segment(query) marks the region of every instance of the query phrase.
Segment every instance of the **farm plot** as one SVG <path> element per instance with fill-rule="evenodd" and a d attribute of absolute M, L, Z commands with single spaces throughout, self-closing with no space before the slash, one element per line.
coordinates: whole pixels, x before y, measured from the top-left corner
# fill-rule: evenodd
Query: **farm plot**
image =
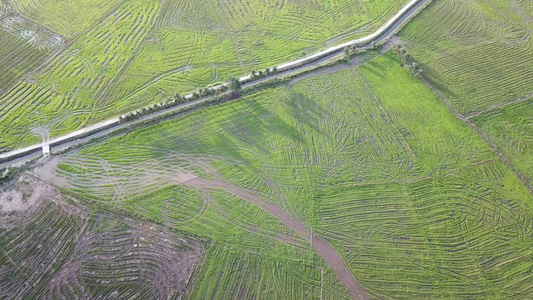
<path fill-rule="evenodd" d="M 0 199 L 0 212 L 2 217 L 0 225 L 0 298 L 25 298 L 40 297 L 50 299 L 68 298 L 73 299 L 93 299 L 104 298 L 127 299 L 135 298 L 152 299 L 172 299 L 189 293 L 193 273 L 203 254 L 203 245 L 199 242 L 177 234 L 165 232 L 157 226 L 143 224 L 124 217 L 119 217 L 106 213 L 94 213 L 88 208 L 68 204 L 60 193 L 50 186 L 28 175 L 24 175 L 13 187 L 5 189 Z"/>
<path fill-rule="evenodd" d="M 346 294 L 339 291 L 335 276 L 315 258 L 301 257 L 296 261 L 291 261 L 291 257 L 295 257 L 290 250 L 282 256 L 272 257 L 235 249 L 230 249 L 214 246 L 207 254 L 207 258 L 199 272 L 194 289 L 191 294 L 191 299 L 310 299 L 314 298 L 327 299 L 350 299 Z"/>
<path fill-rule="evenodd" d="M 181 172 L 185 169 L 200 171 L 203 166 L 206 177 L 213 177 L 214 169 L 202 165 L 201 157 L 190 157 L 175 155 L 160 157 L 156 160 L 148 158 L 154 149 L 138 147 L 131 158 L 110 158 L 106 163 L 96 156 L 89 158 L 70 157 L 57 166 L 56 175 L 69 177 L 68 190 L 78 198 L 88 202 L 104 201 L 115 208 L 120 208 L 156 222 L 165 224 L 167 228 L 180 229 L 212 240 L 214 248 L 210 250 L 194 285 L 193 298 L 202 299 L 213 296 L 224 298 L 238 295 L 247 299 L 261 297 L 286 298 L 287 292 L 297 298 L 317 298 L 321 296 L 327 299 L 349 299 L 347 293 L 321 258 L 312 251 L 310 245 L 293 231 L 258 207 L 224 191 L 208 189 L 188 184 L 194 178 Z M 38 175 L 46 174 L 37 170 Z M 97 190 L 104 191 L 97 195 Z"/>
<path fill-rule="evenodd" d="M 528 180 L 530 184 L 533 184 L 533 101 L 530 100 L 504 108 L 491 111 L 471 119 L 498 147 L 511 162 L 518 171 Z"/>
<path fill-rule="evenodd" d="M 75 1 L 63 0 L 10 0 L 12 6 L 17 13 L 66 37 L 71 38 L 86 31 L 92 25 L 97 24 L 108 13 L 117 6 L 124 2 L 124 0 L 113 0 L 109 1 L 101 0 L 79 0 Z"/>
<path fill-rule="evenodd" d="M 114 91 L 105 97 L 111 102 L 119 102 L 117 109 L 121 110 L 136 108 L 143 104 L 161 100 L 177 92 L 188 92 L 207 85 L 225 81 L 231 76 L 241 76 L 255 70 L 267 68 L 317 51 L 327 46 L 371 33 L 381 25 L 409 1 L 401 0 L 361 1 L 346 0 L 338 1 L 327 0 L 298 2 L 281 0 L 271 1 L 267 4 L 262 1 L 229 1 L 223 2 L 211 0 L 197 1 L 192 0 L 182 1 L 172 0 L 165 3 L 154 29 L 127 70 Z"/>
<path fill-rule="evenodd" d="M 15 14 L 3 18 L 0 22 L 0 42 L 2 46 L 0 49 L 0 95 L 5 92 L 23 75 L 33 68 L 41 63 L 55 50 L 62 47 L 65 43 L 64 38 L 39 26 L 34 24 Z"/>
<path fill-rule="evenodd" d="M 482 297 L 519 297 L 530 294 L 529 267 L 532 199 L 520 182 L 472 130 L 454 117 L 424 83 L 414 78 L 394 54 L 386 54 L 361 67 L 302 80 L 293 85 L 263 90 L 240 100 L 201 110 L 179 119 L 168 121 L 77 150 L 58 162 L 54 179 L 82 200 L 125 209 L 173 227 L 212 239 L 213 246 L 198 278 L 217 283 L 217 288 L 199 283 L 192 294 L 199 298 L 220 295 L 233 296 L 282 295 L 278 271 L 291 269 L 307 276 L 303 281 L 316 282 L 311 290 L 299 286 L 285 287 L 303 295 L 320 291 L 316 283 L 321 273 L 310 266 L 326 266 L 316 255 L 302 231 L 312 232 L 313 236 L 329 242 L 365 291 L 378 298 L 439 296 L 447 298 Z M 274 205 L 302 226 L 289 227 L 271 212 Z M 305 257 L 300 264 L 272 265 L 280 257 Z M 336 298 L 344 291 L 338 285 L 329 287 L 328 297 Z M 264 276 L 264 285 L 248 279 Z M 234 264 L 243 266 L 233 273 L 228 268 Z M 242 193 L 239 189 L 252 192 L 254 200 Z M 197 183 L 214 182 L 211 187 Z"/>
<path fill-rule="evenodd" d="M 533 15 L 533 8 L 530 1 L 525 0 L 485 1 L 435 1 L 414 20 L 401 31 L 400 35 L 407 45 L 416 61 L 422 65 L 426 76 L 453 105 L 460 113 L 469 113 L 487 108 L 492 105 L 511 101 L 533 92 Z"/>
<path fill-rule="evenodd" d="M 225 81 L 231 76 L 239 76 L 258 68 L 263 68 L 311 53 L 331 44 L 372 32 L 394 14 L 408 0 L 387 0 L 362 3 L 353 0 L 308 2 L 295 3 L 280 0 L 268 6 L 258 1 L 220 3 L 216 1 L 160 1 L 136 0 L 103 2 L 94 0 L 72 1 L 21 0 L 13 2 L 16 11 L 31 20 L 74 40 L 68 49 L 33 75 L 30 81 L 19 81 L 0 98 L 0 128 L 3 150 L 9 150 L 40 141 L 32 131 L 36 127 L 47 128 L 54 137 L 164 99 L 178 92 L 190 91 L 212 83 Z M 91 19 L 98 20 L 98 25 L 88 24 Z M 68 17 L 58 17 L 59 13 Z"/>
<path fill-rule="evenodd" d="M 528 298 L 532 292 L 533 280 L 530 275 L 533 264 L 529 258 L 533 254 L 530 245 L 533 240 L 532 199 L 526 190 L 503 163 L 493 163 L 459 170 L 452 174 L 441 174 L 406 185 L 390 184 L 371 185 L 326 191 L 316 198 L 321 225 L 315 230 L 344 252 L 348 262 L 355 274 L 359 274 L 369 292 L 379 298 L 431 298 L 436 296 L 448 299 L 483 298 L 513 299 Z"/>
<path fill-rule="evenodd" d="M 34 74 L 31 81 L 21 80 L 0 97 L 0 130 L 6 147 L 11 148 L 39 141 L 38 137 L 32 133 L 32 129 L 39 126 L 46 127 L 53 137 L 71 131 L 87 124 L 89 118 L 108 108 L 99 106 L 100 97 L 112 86 L 115 79 L 136 49 L 148 31 L 158 12 L 157 2 L 145 0 L 132 0 L 127 2 L 112 15 L 107 18 L 98 26 L 72 44 L 69 48 L 42 69 L 38 74 Z"/>

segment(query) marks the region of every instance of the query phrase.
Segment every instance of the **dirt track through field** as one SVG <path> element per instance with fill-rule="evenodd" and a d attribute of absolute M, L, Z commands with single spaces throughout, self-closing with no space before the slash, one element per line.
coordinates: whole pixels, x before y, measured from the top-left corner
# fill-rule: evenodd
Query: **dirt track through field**
<path fill-rule="evenodd" d="M 245 200 L 259 207 L 280 221 L 286 226 L 291 229 L 310 242 L 315 250 L 325 261 L 333 271 L 338 279 L 349 292 L 353 299 L 369 299 L 368 295 L 358 284 L 346 264 L 335 250 L 325 241 L 311 234 L 309 230 L 298 220 L 293 217 L 276 205 L 264 201 L 252 193 L 244 189 L 229 183 L 219 180 L 211 180 L 198 177 L 182 183 L 189 186 L 199 188 L 212 188 L 221 189 Z"/>

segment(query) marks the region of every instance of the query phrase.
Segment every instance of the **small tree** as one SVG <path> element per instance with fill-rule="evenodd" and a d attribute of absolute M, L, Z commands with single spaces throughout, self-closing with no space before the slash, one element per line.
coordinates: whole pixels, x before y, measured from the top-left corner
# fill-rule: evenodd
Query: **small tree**
<path fill-rule="evenodd" d="M 232 78 L 230 81 L 230 87 L 233 92 L 233 93 L 237 94 L 240 93 L 241 89 L 242 89 L 240 81 L 236 78 Z"/>

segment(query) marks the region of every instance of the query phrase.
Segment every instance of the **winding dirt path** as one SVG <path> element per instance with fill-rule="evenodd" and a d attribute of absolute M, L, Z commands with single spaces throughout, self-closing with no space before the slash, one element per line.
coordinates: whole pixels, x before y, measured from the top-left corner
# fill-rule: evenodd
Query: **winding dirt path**
<path fill-rule="evenodd" d="M 211 180 L 197 177 L 182 184 L 198 188 L 212 188 L 221 189 L 245 200 L 259 207 L 283 223 L 287 227 L 292 229 L 302 237 L 310 242 L 315 251 L 322 257 L 334 272 L 337 278 L 349 292 L 353 299 L 369 299 L 368 294 L 360 287 L 346 264 L 336 251 L 325 241 L 315 236 L 298 220 L 291 216 L 278 206 L 264 201 L 254 194 L 242 188 L 220 180 Z"/>

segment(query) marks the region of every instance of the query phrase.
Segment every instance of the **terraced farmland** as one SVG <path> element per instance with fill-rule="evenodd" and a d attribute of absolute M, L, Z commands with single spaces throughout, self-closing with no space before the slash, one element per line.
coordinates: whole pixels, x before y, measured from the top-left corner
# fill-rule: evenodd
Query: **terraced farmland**
<path fill-rule="evenodd" d="M 0 299 L 510 299 L 529 299 L 533 293 L 533 154 L 530 149 L 533 144 L 533 13 L 531 0 L 448 1 L 436 0 L 384 47 L 351 57 L 345 48 L 345 65 L 331 65 L 288 79 L 273 74 L 275 80 L 241 90 L 235 87 L 212 103 L 177 115 L 116 126 L 120 129 L 83 138 L 91 141 L 27 164 L 0 170 Z M 186 91 L 192 91 L 316 52 L 322 48 L 374 32 L 408 0 L 225 1 L 211 0 L 0 0 L 0 121 L 0 153 L 69 132 Z"/>
<path fill-rule="evenodd" d="M 412 76 L 395 55 L 387 54 L 361 67 L 309 78 L 282 87 L 266 89 L 237 101 L 205 109 L 176 120 L 169 121 L 86 147 L 48 164 L 55 169 L 52 180 L 83 201 L 126 210 L 174 228 L 214 240 L 191 295 L 197 298 L 216 296 L 252 298 L 259 297 L 283 298 L 287 289 L 305 298 L 323 296 L 333 299 L 349 297 L 340 282 L 339 270 L 326 263 L 331 258 L 316 247 L 324 242 L 331 246 L 366 293 L 377 298 L 441 297 L 446 299 L 481 298 L 524 298 L 531 293 L 531 281 L 532 197 L 513 174 L 474 131 L 453 116 L 425 84 Z"/>
<path fill-rule="evenodd" d="M 40 141 L 39 135 L 34 133 L 36 127 L 48 129 L 52 138 L 167 98 L 178 92 L 188 92 L 213 83 L 225 81 L 228 77 L 245 75 L 255 69 L 269 67 L 316 51 L 329 45 L 373 32 L 404 5 L 407 0 L 385 0 L 368 2 L 340 1 L 295 2 L 280 0 L 265 4 L 260 1 L 234 2 L 204 1 L 165 1 L 143 0 L 109 1 L 92 0 L 78 1 L 19 0 L 11 2 L 15 12 L 54 34 L 68 38 L 68 47 L 26 77 L 31 80 L 16 80 L 12 75 L 13 84 L 5 87 L 0 96 L 0 131 L 3 137 L 0 146 L 4 150 L 10 150 Z"/>
<path fill-rule="evenodd" d="M 513 299 L 518 298 L 528 298 L 532 291 L 531 270 L 533 266 L 529 258 L 532 254 L 531 247 L 531 198 L 514 176 L 502 163 L 493 163 L 417 181 L 406 185 L 393 183 L 368 185 L 329 191 L 317 196 L 321 225 L 316 233 L 324 236 L 346 254 L 346 259 L 354 272 L 377 298 L 430 298 L 437 295 L 445 299 L 484 298 Z"/>
<path fill-rule="evenodd" d="M 149 29 L 159 8 L 153 5 L 152 1 L 143 0 L 127 1 L 113 14 L 103 21 L 101 25 L 92 29 L 84 36 L 72 44 L 68 49 L 47 65 L 30 81 L 21 81 L 0 97 L 0 129 L 3 133 L 3 142 L 10 146 L 32 141 L 40 141 L 31 129 L 40 126 L 45 127 L 54 136 L 86 125 L 90 117 L 97 115 L 107 108 L 98 106 L 101 97 L 110 87 Z"/>
<path fill-rule="evenodd" d="M 471 1 L 435 1 L 400 33 L 401 37 L 406 41 L 414 57 L 423 67 L 427 77 L 454 106 L 460 113 L 471 113 L 497 104 L 511 101 L 533 92 L 533 8 L 530 0 L 482 0 Z"/>

